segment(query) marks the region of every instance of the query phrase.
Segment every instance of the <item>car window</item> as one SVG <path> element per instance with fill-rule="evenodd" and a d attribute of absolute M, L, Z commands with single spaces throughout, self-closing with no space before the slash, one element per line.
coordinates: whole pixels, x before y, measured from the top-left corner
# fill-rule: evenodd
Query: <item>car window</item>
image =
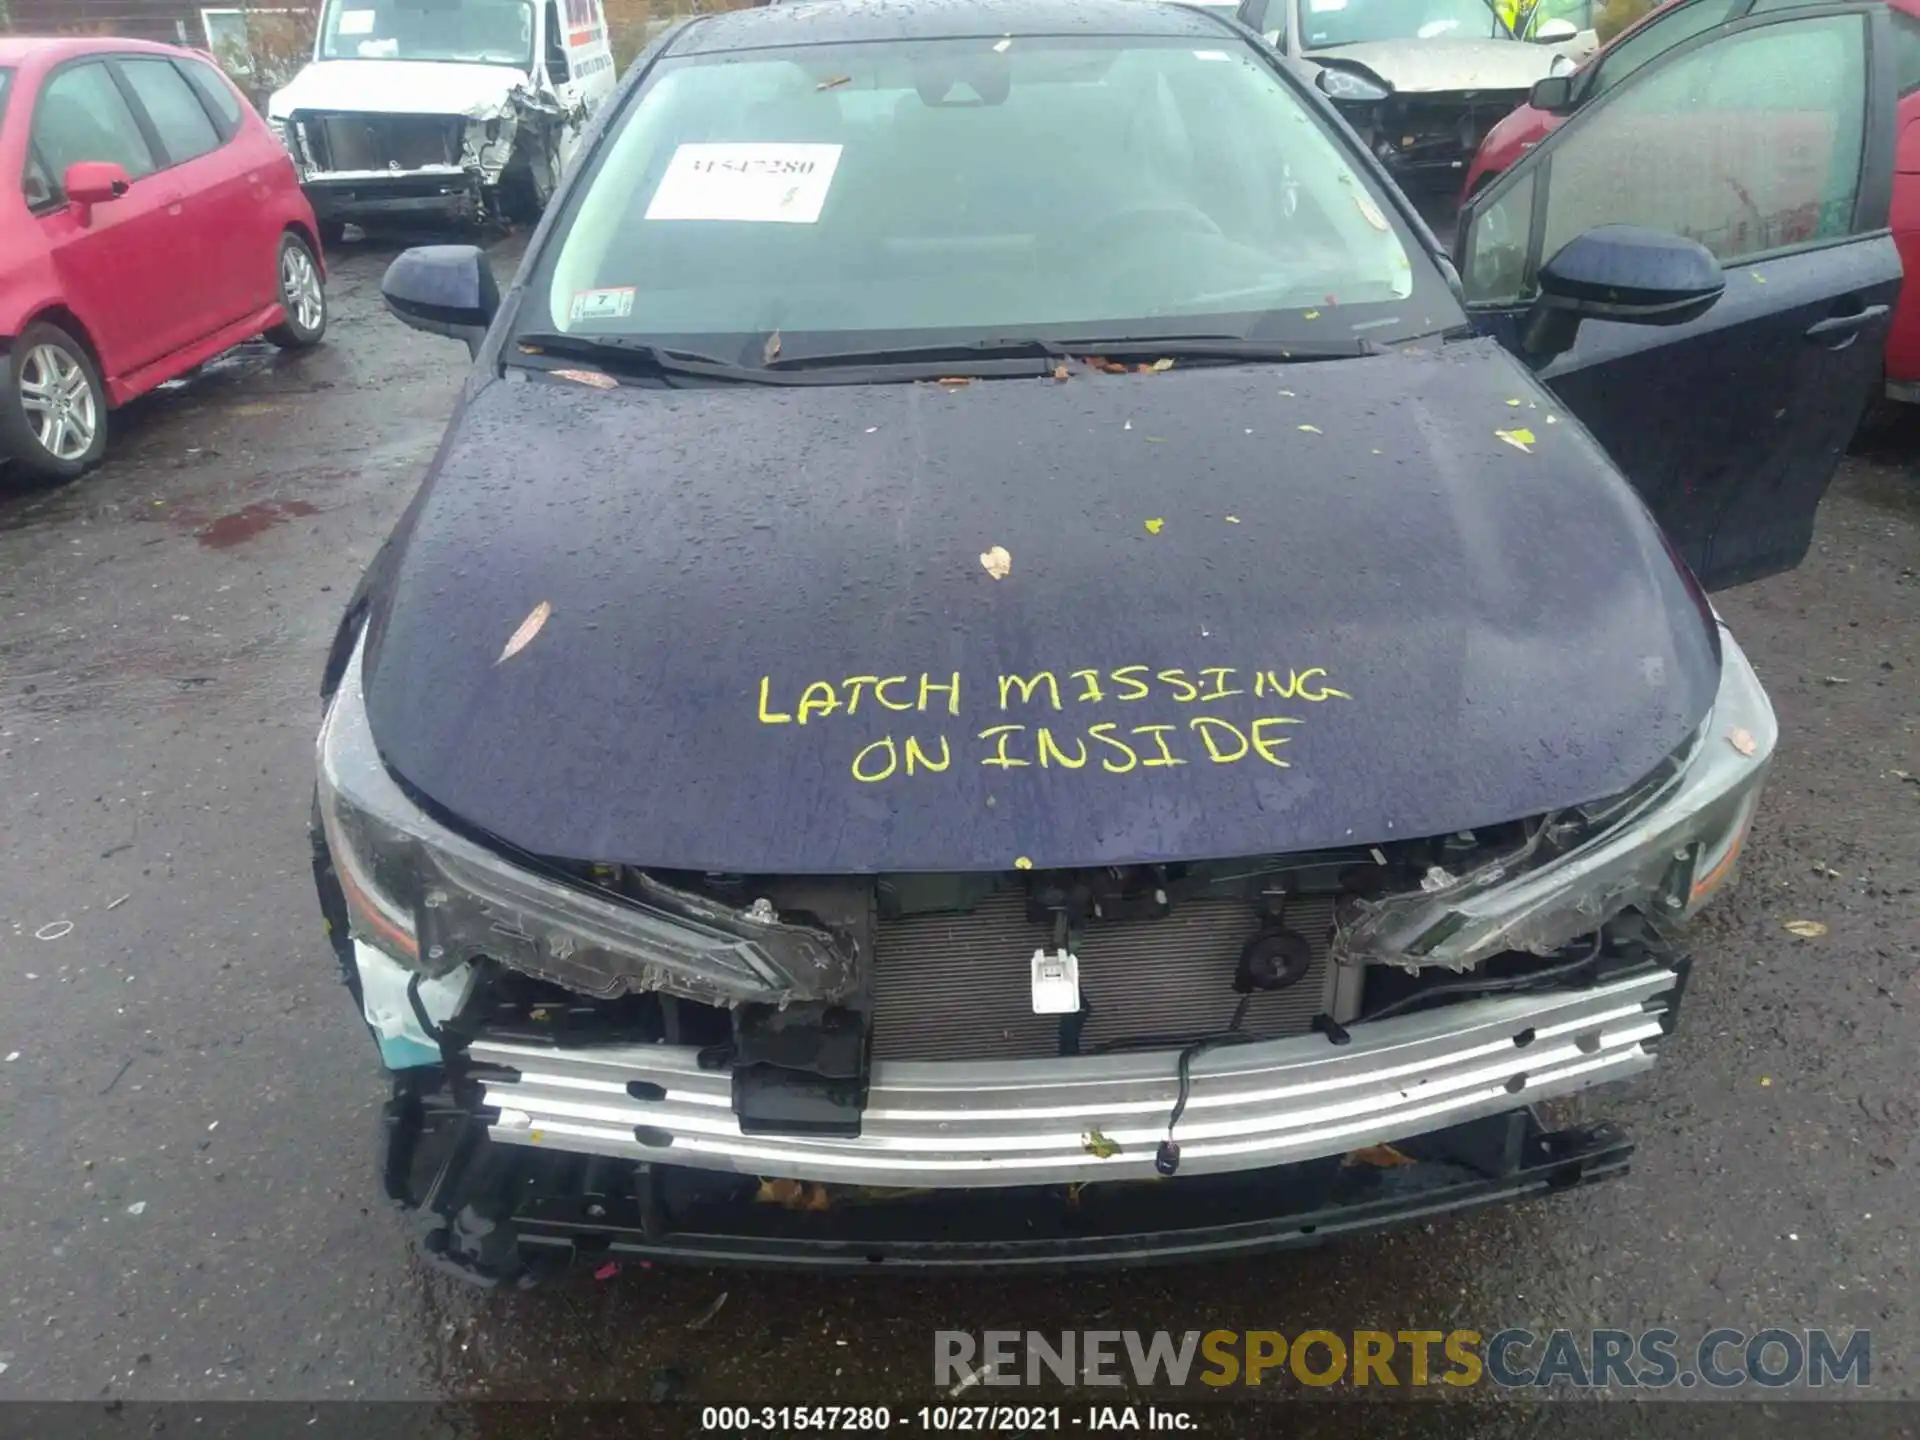
<path fill-rule="evenodd" d="M 1223 32 L 1216 40 L 1032 36 L 998 49 L 966 40 L 899 40 L 668 58 L 627 107 L 539 262 L 553 327 L 609 333 L 746 336 L 781 331 L 792 355 L 801 331 L 911 333 L 914 342 L 1072 326 L 1077 336 L 1290 330 L 1331 344 L 1362 331 L 1376 340 L 1444 325 L 1443 281 L 1323 120 L 1257 50 Z M 1411 306 L 1417 276 L 1430 288 Z"/>
<path fill-rule="evenodd" d="M 145 59 L 121 58 L 117 63 L 155 129 L 169 164 L 180 164 L 210 152 L 219 146 L 222 140 L 200 97 L 168 60 L 160 58 Z"/>
<path fill-rule="evenodd" d="M 1920 20 L 1902 11 L 1892 9 L 1890 13 L 1893 27 L 1895 63 L 1900 95 L 1903 97 L 1920 90 Z"/>
<path fill-rule="evenodd" d="M 40 174 L 26 176 L 29 204 L 60 200 L 62 177 L 72 164 L 88 161 L 116 163 L 134 180 L 152 173 L 157 165 L 127 102 L 103 61 L 75 64 L 59 70 L 43 85 L 33 117 L 32 142 Z M 32 191 L 37 184 L 45 186 L 45 200 L 36 202 Z"/>
<path fill-rule="evenodd" d="M 1695 0 L 1695 3 L 1673 6 L 1606 50 L 1599 59 L 1585 99 L 1603 93 L 1659 55 L 1725 22 L 1740 5 L 1741 0 Z"/>
<path fill-rule="evenodd" d="M 391 59 L 500 64 L 524 69 L 531 65 L 534 31 L 533 10 L 526 0 L 400 0 L 327 0 L 321 24 L 321 59 Z"/>
<path fill-rule="evenodd" d="M 1301 0 L 1301 47 L 1309 53 L 1355 43 L 1404 40 L 1512 38 L 1496 13 L 1496 7 L 1485 0 Z"/>
<path fill-rule="evenodd" d="M 207 63 L 182 57 L 174 62 L 189 79 L 211 109 L 223 136 L 229 138 L 238 130 L 242 114 L 242 101 L 232 84 Z"/>
<path fill-rule="evenodd" d="M 1507 304 L 1528 297 L 1536 286 L 1512 249 L 1547 258 L 1584 230 L 1606 223 L 1630 224 L 1700 240 L 1724 265 L 1852 233 L 1865 124 L 1866 18 L 1859 14 L 1791 20 L 1726 36 L 1662 64 L 1606 105 L 1581 116 L 1543 156 L 1544 229 L 1533 246 L 1524 243 L 1529 224 L 1520 208 L 1496 205 L 1471 222 L 1465 280 L 1470 301 Z"/>

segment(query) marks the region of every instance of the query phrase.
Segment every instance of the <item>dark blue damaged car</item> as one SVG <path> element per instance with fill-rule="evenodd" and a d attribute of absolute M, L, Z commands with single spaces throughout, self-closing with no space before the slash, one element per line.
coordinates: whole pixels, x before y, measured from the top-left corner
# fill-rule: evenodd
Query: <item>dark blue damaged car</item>
<path fill-rule="evenodd" d="M 1840 452 L 1871 392 L 1900 266 L 1886 228 L 1893 136 L 1884 10 L 1869 4 L 1769 11 L 1675 47 L 1581 110 L 1469 206 L 1449 254 L 1312 85 L 1218 10 L 1115 0 L 882 0 L 786 5 L 693 20 L 634 66 L 504 289 L 471 247 L 407 251 L 384 281 L 400 320 L 467 341 L 473 369 L 427 479 L 351 601 L 326 669 L 313 841 L 330 941 L 392 1080 L 383 1171 L 437 1263 L 478 1281 L 525 1280 L 580 1252 L 811 1267 L 1108 1265 L 1284 1246 L 1620 1174 L 1632 1146 L 1613 1126 L 1550 1129 L 1538 1103 L 1646 1071 L 1675 1022 L 1688 974 L 1684 924 L 1732 875 L 1777 741 L 1770 703 L 1705 594 L 1798 564 Z"/>

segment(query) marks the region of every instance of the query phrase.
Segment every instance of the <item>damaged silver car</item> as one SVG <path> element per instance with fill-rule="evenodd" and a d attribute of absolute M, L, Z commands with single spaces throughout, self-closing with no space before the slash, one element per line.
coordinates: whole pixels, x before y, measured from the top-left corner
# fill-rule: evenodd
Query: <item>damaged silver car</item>
<path fill-rule="evenodd" d="M 536 220 L 580 143 L 588 121 L 614 88 L 615 66 L 601 0 L 328 0 L 319 23 L 314 60 L 269 100 L 269 122 L 292 156 L 327 243 L 335 242 L 348 222 L 364 225 Z"/>

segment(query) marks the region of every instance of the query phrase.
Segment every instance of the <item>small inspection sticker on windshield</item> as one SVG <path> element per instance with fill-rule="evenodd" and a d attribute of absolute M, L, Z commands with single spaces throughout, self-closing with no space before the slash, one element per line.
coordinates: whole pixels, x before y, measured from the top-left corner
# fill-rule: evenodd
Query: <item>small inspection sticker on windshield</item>
<path fill-rule="evenodd" d="M 783 143 L 691 143 L 678 146 L 644 215 L 647 220 L 698 220 L 812 224 L 818 221 L 843 149 L 839 144 Z"/>
<path fill-rule="evenodd" d="M 341 12 L 338 24 L 338 33 L 342 35 L 357 35 L 372 34 L 377 13 L 372 10 L 346 10 Z"/>
<path fill-rule="evenodd" d="M 627 318 L 632 314 L 635 296 L 635 286 L 580 290 L 573 294 L 569 312 L 570 322 Z"/>
<path fill-rule="evenodd" d="M 1203 61 L 1228 61 L 1230 57 L 1227 52 L 1218 50 L 1197 50 L 1192 53 L 1196 59 Z"/>

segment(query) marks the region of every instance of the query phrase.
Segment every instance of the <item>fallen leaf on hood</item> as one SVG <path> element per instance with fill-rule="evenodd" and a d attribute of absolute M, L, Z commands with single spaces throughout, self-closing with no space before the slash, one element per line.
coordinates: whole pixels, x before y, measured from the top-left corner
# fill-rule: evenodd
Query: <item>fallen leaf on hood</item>
<path fill-rule="evenodd" d="M 1154 362 L 1147 368 L 1152 372 L 1164 372 L 1174 367 L 1175 361 L 1168 357 L 1162 357 Z"/>
<path fill-rule="evenodd" d="M 1753 279 L 1756 283 L 1764 284 L 1767 283 L 1764 275 L 1756 271 L 1750 272 Z"/>
<path fill-rule="evenodd" d="M 1029 857 L 1021 856 L 1015 859 L 1014 864 L 1015 869 L 1024 871 L 1033 869 L 1032 862 Z"/>
<path fill-rule="evenodd" d="M 1084 1135 L 1082 1139 L 1082 1150 L 1096 1158 L 1105 1159 L 1121 1152 L 1121 1146 L 1096 1128 Z"/>
<path fill-rule="evenodd" d="M 1410 1166 L 1419 1163 L 1390 1144 L 1383 1144 L 1363 1148 L 1349 1153 L 1343 1159 L 1343 1166 L 1363 1165 L 1383 1169 Z"/>
<path fill-rule="evenodd" d="M 971 384 L 971 377 L 957 377 L 940 377 L 936 383 L 945 386 L 959 387 Z"/>
<path fill-rule="evenodd" d="M 1759 1080 L 1759 1085 L 1763 1088 L 1771 1088 L 1772 1083 L 1770 1077 L 1766 1076 L 1762 1076 Z"/>
<path fill-rule="evenodd" d="M 1518 398 L 1508 398 L 1505 403 L 1510 407 L 1519 407 L 1523 402 Z"/>
<path fill-rule="evenodd" d="M 1827 925 L 1818 921 L 1801 919 L 1786 921 L 1784 928 L 1790 933 L 1803 938 L 1817 938 L 1825 935 L 1828 930 Z"/>
<path fill-rule="evenodd" d="M 1003 547 L 996 545 L 979 556 L 980 563 L 990 576 L 996 580 L 1005 579 L 1010 572 L 1011 564 L 1010 552 Z"/>
<path fill-rule="evenodd" d="M 777 330 L 769 335 L 762 346 L 762 358 L 763 364 L 769 364 L 780 354 L 781 346 L 781 334 Z"/>
<path fill-rule="evenodd" d="M 1752 756 L 1757 748 L 1755 739 L 1745 728 L 1736 728 L 1727 735 L 1728 743 L 1744 756 Z"/>
<path fill-rule="evenodd" d="M 1496 437 L 1525 453 L 1532 453 L 1530 448 L 1537 440 L 1531 429 L 1520 428 L 1512 430 L 1496 430 Z"/>
<path fill-rule="evenodd" d="M 1012 44 L 1012 38 L 1009 36 L 1003 38 L 992 47 L 996 53 L 1004 53 L 1009 50 Z"/>
<path fill-rule="evenodd" d="M 1302 424 L 1297 427 L 1300 431 L 1307 433 L 1318 434 L 1324 433 L 1318 427 L 1311 424 Z"/>
<path fill-rule="evenodd" d="M 1557 415 L 1550 413 L 1545 416 L 1545 423 L 1550 425 L 1557 424 Z"/>
<path fill-rule="evenodd" d="M 534 639 L 551 616 L 551 602 L 543 601 L 536 605 L 521 624 L 508 639 L 495 664 L 501 663 L 515 655 Z"/>
<path fill-rule="evenodd" d="M 1083 363 L 1109 374 L 1125 374 L 1129 368 L 1123 363 L 1115 361 L 1103 356 L 1083 356 Z"/>
<path fill-rule="evenodd" d="M 1156 535 L 1160 533 L 1165 523 L 1164 518 L 1157 517 L 1144 520 L 1144 526 L 1149 534 Z"/>
<path fill-rule="evenodd" d="M 1069 379 L 1071 372 L 1065 364 L 1057 364 L 1052 371 L 1052 378 L 1057 381 L 1065 381 Z"/>
<path fill-rule="evenodd" d="M 1288 389 L 1281 389 L 1277 392 L 1281 397 L 1296 398 L 1296 393 Z"/>
<path fill-rule="evenodd" d="M 1320 318 L 1320 312 L 1318 309 L 1304 312 L 1302 318 L 1310 321 Z"/>
<path fill-rule="evenodd" d="M 1224 518 L 1226 523 L 1235 524 L 1241 523 L 1239 517 L 1232 515 L 1226 515 Z"/>
<path fill-rule="evenodd" d="M 841 75 L 821 82 L 816 85 L 816 91 L 826 91 L 850 83 L 851 76 Z"/>
<path fill-rule="evenodd" d="M 547 372 L 555 377 L 603 389 L 617 388 L 619 382 L 613 377 L 601 372 L 575 369 L 557 369 Z"/>

